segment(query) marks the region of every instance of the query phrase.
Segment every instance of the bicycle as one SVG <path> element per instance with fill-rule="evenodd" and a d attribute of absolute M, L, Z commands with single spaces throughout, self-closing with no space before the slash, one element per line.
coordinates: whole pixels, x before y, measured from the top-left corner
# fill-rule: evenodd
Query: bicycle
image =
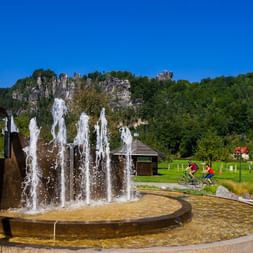
<path fill-rule="evenodd" d="M 208 179 L 203 176 L 205 176 L 204 174 L 201 178 L 203 184 L 210 185 L 216 185 L 219 183 L 214 179 L 213 178 L 213 177 L 208 180 Z"/>
<path fill-rule="evenodd" d="M 197 177 L 194 176 L 193 178 L 185 171 L 181 177 L 177 180 L 178 184 L 183 185 L 192 185 L 196 187 L 202 187 L 203 185 L 203 183 L 201 179 Z"/>

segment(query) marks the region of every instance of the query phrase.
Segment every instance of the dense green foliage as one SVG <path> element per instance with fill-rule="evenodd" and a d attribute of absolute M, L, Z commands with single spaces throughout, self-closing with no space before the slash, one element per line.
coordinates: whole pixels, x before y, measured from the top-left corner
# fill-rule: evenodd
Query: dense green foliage
<path fill-rule="evenodd" d="M 164 150 L 180 157 L 188 157 L 193 155 L 198 151 L 199 158 L 210 159 L 226 159 L 228 153 L 231 153 L 234 147 L 238 145 L 248 145 L 252 151 L 253 145 L 252 141 L 253 105 L 253 73 L 236 77 L 223 77 L 204 80 L 197 84 L 192 84 L 186 81 L 169 81 L 162 83 L 155 80 L 150 80 L 150 86 L 146 89 L 151 92 L 150 99 L 144 98 L 144 105 L 142 109 L 142 117 L 148 120 L 149 124 L 142 129 L 142 135 L 153 144 L 162 146 Z M 204 145 L 211 145 L 214 152 L 210 153 L 208 157 L 204 157 L 200 147 Z M 210 139 L 210 133 L 212 132 L 213 144 L 204 139 Z M 157 89 L 152 89 L 152 83 L 157 83 Z M 244 135 L 243 142 L 239 140 L 241 135 Z M 143 97 L 147 91 L 143 91 Z"/>
<path fill-rule="evenodd" d="M 76 94 L 74 99 L 69 105 L 70 111 L 67 117 L 68 126 L 71 137 L 75 135 L 75 123 L 80 112 L 84 110 L 93 118 L 92 123 L 98 118 L 100 107 L 106 107 L 112 126 L 111 132 L 115 145 L 117 144 L 115 128 L 120 121 L 130 125 L 139 118 L 149 123 L 141 126 L 134 130 L 138 132 L 142 141 L 169 156 L 180 157 L 194 157 L 205 160 L 229 160 L 235 146 L 246 145 L 253 151 L 253 73 L 231 77 L 221 77 L 203 80 L 199 83 L 191 83 L 185 80 L 177 81 L 170 80 L 164 81 L 137 76 L 127 71 L 95 72 L 81 77 L 78 81 L 82 91 Z M 18 80 L 11 89 L 0 89 L 0 106 L 12 109 L 17 119 L 17 123 L 23 132 L 27 135 L 26 125 L 31 117 L 36 116 L 42 131 L 43 138 L 50 138 L 50 128 L 52 121 L 50 110 L 54 98 L 40 98 L 37 111 L 26 109 L 30 106 L 27 100 L 29 93 L 29 88 L 36 87 L 36 81 L 38 76 L 42 77 L 43 83 L 49 85 L 57 76 L 52 70 L 35 70 L 31 77 Z M 96 85 L 100 82 L 111 76 L 121 79 L 128 79 L 131 84 L 133 107 L 119 109 L 112 113 L 108 105 L 108 99 Z M 22 102 L 12 98 L 14 90 L 19 90 L 23 97 Z M 85 86 L 89 79 L 93 85 L 89 89 Z"/>

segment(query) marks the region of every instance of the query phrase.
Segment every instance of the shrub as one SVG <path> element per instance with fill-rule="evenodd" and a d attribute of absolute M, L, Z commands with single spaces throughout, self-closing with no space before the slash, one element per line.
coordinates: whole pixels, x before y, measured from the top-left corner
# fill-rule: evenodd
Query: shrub
<path fill-rule="evenodd" d="M 215 194 L 218 187 L 218 185 L 207 185 L 204 187 L 204 191 L 208 193 Z"/>
<path fill-rule="evenodd" d="M 242 195 L 246 193 L 253 194 L 253 185 L 249 183 L 243 182 L 244 183 L 239 183 L 229 180 L 223 180 L 221 184 L 229 190 L 234 193 L 238 195 Z"/>

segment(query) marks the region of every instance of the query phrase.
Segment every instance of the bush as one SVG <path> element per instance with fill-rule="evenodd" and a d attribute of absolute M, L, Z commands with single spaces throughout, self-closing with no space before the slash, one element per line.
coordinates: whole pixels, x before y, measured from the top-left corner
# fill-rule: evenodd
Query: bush
<path fill-rule="evenodd" d="M 239 183 L 229 180 L 225 180 L 220 183 L 230 191 L 238 195 L 242 195 L 246 193 L 253 194 L 253 185 L 249 183 L 243 182 L 244 183 Z"/>
<path fill-rule="evenodd" d="M 215 194 L 218 187 L 218 185 L 207 185 L 204 187 L 204 191 L 208 193 Z"/>

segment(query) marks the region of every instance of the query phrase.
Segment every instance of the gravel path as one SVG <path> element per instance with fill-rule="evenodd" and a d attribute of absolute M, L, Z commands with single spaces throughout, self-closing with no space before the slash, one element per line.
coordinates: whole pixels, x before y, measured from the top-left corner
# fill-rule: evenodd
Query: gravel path
<path fill-rule="evenodd" d="M 178 189 L 195 189 L 195 187 L 190 185 L 180 185 L 176 183 L 165 183 L 149 182 L 135 182 L 134 184 L 138 186 L 152 186 L 157 187 L 163 189 L 169 189 L 173 190 Z"/>

